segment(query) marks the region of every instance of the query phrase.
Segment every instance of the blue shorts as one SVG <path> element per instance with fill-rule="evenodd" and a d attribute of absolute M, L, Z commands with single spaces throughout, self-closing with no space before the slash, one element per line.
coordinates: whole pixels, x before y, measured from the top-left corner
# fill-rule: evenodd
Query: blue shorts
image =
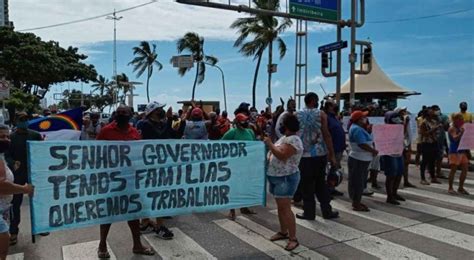
<path fill-rule="evenodd" d="M 296 191 L 299 184 L 300 178 L 300 173 L 298 172 L 293 174 L 285 176 L 278 177 L 274 176 L 267 176 L 267 177 L 269 184 L 269 190 L 272 195 L 276 198 L 292 198 Z"/>
<path fill-rule="evenodd" d="M 383 165 L 383 169 L 386 176 L 394 177 L 403 175 L 404 167 L 404 163 L 403 158 L 402 156 L 398 157 L 394 157 L 385 155 L 387 156 L 382 156 Z"/>
<path fill-rule="evenodd" d="M 7 211 L 0 211 L 0 233 L 5 233 L 9 232 L 9 225 L 8 221 L 9 217 L 9 210 L 5 210 Z"/>

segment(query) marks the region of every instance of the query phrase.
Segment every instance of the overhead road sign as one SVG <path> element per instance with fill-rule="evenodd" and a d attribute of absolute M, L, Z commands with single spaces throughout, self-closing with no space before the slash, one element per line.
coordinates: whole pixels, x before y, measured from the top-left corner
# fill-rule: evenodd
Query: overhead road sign
<path fill-rule="evenodd" d="M 323 19 L 329 21 L 337 22 L 339 18 L 339 13 L 338 0 L 290 0 L 289 5 L 290 14 L 302 16 L 308 18 L 312 18 Z"/>
<path fill-rule="evenodd" d="M 329 52 L 345 48 L 347 48 L 348 44 L 348 42 L 346 41 L 338 41 L 336 42 L 335 42 L 318 47 L 318 52 L 321 53 Z"/>
<path fill-rule="evenodd" d="M 250 3 L 250 6 L 243 4 L 241 0 L 228 0 L 223 3 L 219 0 L 176 0 L 176 2 L 183 4 L 194 5 L 213 8 L 243 12 L 262 15 L 266 15 L 311 21 L 332 24 L 338 24 L 340 15 L 338 4 L 338 0 L 300 0 L 302 3 L 303 1 L 310 2 L 314 2 L 315 4 L 301 7 L 302 4 L 295 0 L 295 11 L 288 10 L 287 12 L 283 11 L 275 11 L 263 9 L 259 9 L 254 5 Z"/>

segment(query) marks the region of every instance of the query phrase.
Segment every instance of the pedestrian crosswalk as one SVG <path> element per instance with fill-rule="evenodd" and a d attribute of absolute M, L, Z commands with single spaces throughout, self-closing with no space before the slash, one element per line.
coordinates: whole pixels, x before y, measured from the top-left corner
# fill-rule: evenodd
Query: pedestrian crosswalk
<path fill-rule="evenodd" d="M 164 240 L 157 238 L 154 234 L 142 235 L 142 242 L 155 250 L 156 256 L 142 256 L 138 259 L 326 259 L 341 258 L 376 259 L 474 259 L 474 201 L 471 197 L 451 196 L 441 189 L 430 189 L 422 187 L 415 189 L 399 189 L 400 194 L 407 195 L 407 200 L 398 206 L 386 204 L 384 194 L 376 193 L 371 197 L 363 197 L 364 201 L 370 204 L 370 212 L 354 212 L 347 197 L 337 198 L 331 202 L 333 208 L 341 212 L 340 219 L 326 220 L 318 216 L 314 221 L 296 219 L 297 233 L 301 246 L 292 252 L 285 251 L 286 240 L 273 242 L 268 239 L 279 230 L 279 225 L 276 207 L 269 196 L 269 208 L 256 208 L 258 215 L 238 216 L 235 221 L 229 220 L 223 214 L 218 212 L 205 215 L 196 214 L 191 217 L 176 217 L 168 223 L 175 236 L 173 240 Z M 76 259 L 97 259 L 97 248 L 99 243 L 97 239 L 79 239 L 63 243 L 57 248 L 52 247 L 48 250 L 59 250 L 57 259 L 71 260 Z M 130 259 L 133 255 L 131 251 L 131 239 L 128 228 L 116 232 L 126 232 L 127 238 L 123 236 L 109 237 L 108 249 L 112 259 Z M 7 260 L 45 259 L 26 252 L 15 252 L 13 247 Z M 293 207 L 293 213 L 302 213 L 301 209 Z M 320 244 L 316 240 L 324 240 Z M 77 231 L 71 230 L 70 235 Z M 189 223 L 190 218 L 195 221 Z"/>

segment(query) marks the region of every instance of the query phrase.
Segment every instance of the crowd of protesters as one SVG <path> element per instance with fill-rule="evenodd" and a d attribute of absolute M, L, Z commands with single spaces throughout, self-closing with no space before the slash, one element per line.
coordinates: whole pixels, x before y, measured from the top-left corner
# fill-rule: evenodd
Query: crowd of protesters
<path fill-rule="evenodd" d="M 84 113 L 81 140 L 114 140 L 129 141 L 145 139 L 150 140 L 174 139 L 263 141 L 268 149 L 268 165 L 267 176 L 269 191 L 274 197 L 277 205 L 280 230 L 270 238 L 271 241 L 288 240 L 286 250 L 294 250 L 299 244 L 296 234 L 295 218 L 313 221 L 316 217 L 316 197 L 319 202 L 322 217 L 326 219 L 338 218 L 339 213 L 331 208 L 331 199 L 344 194 L 335 188 L 342 178 L 342 169 L 347 168 L 349 197 L 354 211 L 371 211 L 362 201 L 363 195 L 372 195 L 366 184 L 371 183 L 372 189 L 381 189 L 377 181 L 377 175 L 382 171 L 385 175 L 386 202 L 395 205 L 406 200 L 397 193 L 400 186 L 416 188 L 409 180 L 412 155 L 412 135 L 409 122 L 416 121 L 417 129 L 415 162 L 419 169 L 422 185 L 438 184 L 442 178 L 449 178 L 449 193 L 468 195 L 464 185 L 471 156 L 470 151 L 458 149 L 464 130 L 463 124 L 473 122 L 472 115 L 467 112 L 467 102 L 460 103 L 460 112 L 448 116 L 442 113 L 439 106 L 424 107 L 416 116 L 408 112 L 406 107 L 400 107 L 390 111 L 384 111 L 384 123 L 402 125 L 404 134 L 403 152 L 380 156 L 375 145 L 369 116 L 374 114 L 374 107 L 354 107 L 349 114 L 349 121 L 345 130 L 338 104 L 331 100 L 320 101 L 316 93 L 308 93 L 304 99 L 304 109 L 296 110 L 296 101 L 290 98 L 285 105 L 284 101 L 272 111 L 268 108 L 260 112 L 243 101 L 234 112 L 233 121 L 229 119 L 227 111 L 205 111 L 202 106 L 194 103 L 188 108 L 175 113 L 163 103 L 151 102 L 143 113 L 133 113 L 132 109 L 123 105 L 119 106 L 108 123 L 100 122 L 98 113 Z M 9 246 L 17 243 L 23 194 L 34 194 L 34 188 L 27 183 L 28 166 L 26 144 L 27 140 L 42 140 L 40 133 L 28 129 L 28 114 L 18 113 L 15 119 L 15 129 L 10 133 L 8 126 L 0 125 L 0 215 L 0 257 L 6 256 Z M 165 226 L 165 218 L 133 220 L 128 222 L 133 238 L 133 254 L 154 255 L 154 251 L 141 243 L 140 234 L 154 232 L 161 239 L 173 239 L 174 233 Z M 106 243 L 111 224 L 100 225 L 99 258 L 110 258 Z M 448 177 L 443 176 L 441 169 L 444 156 L 447 156 L 450 172 Z M 453 186 L 454 175 L 459 168 L 461 172 L 457 193 Z M 291 203 L 302 206 L 302 214 L 293 214 Z M 240 208 L 240 214 L 257 214 L 252 208 Z M 228 217 L 232 220 L 236 220 L 236 212 L 231 208 Z M 343 163 L 344 153 L 347 153 L 347 167 Z M 425 178 L 425 171 L 429 172 L 430 180 Z M 50 116 L 46 110 L 44 116 Z"/>

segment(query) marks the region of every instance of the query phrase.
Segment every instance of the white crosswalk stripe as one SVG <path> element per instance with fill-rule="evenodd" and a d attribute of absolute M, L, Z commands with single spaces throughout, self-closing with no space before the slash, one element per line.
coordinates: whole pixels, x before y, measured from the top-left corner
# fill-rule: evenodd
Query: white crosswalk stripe
<path fill-rule="evenodd" d="M 419 235 L 442 242 L 474 252 L 474 237 L 469 235 L 439 227 L 429 224 L 425 224 L 421 222 L 396 215 L 373 209 L 369 212 L 358 212 L 351 210 L 351 203 L 340 201 L 332 201 L 332 206 L 338 210 L 357 216 L 377 222 L 390 226 Z"/>
<path fill-rule="evenodd" d="M 22 253 L 18 253 L 16 254 L 8 255 L 6 258 L 6 260 L 23 260 L 24 258 L 24 254 Z"/>
<path fill-rule="evenodd" d="M 237 223 L 250 230 L 268 239 L 277 232 L 272 231 L 263 226 L 256 223 L 244 217 L 239 216 L 236 220 Z M 291 252 L 305 259 L 328 259 L 328 258 L 301 245 L 296 249 Z M 283 248 L 286 246 L 286 241 L 276 241 L 272 243 L 278 244 L 278 245 Z"/>
<path fill-rule="evenodd" d="M 93 241 L 68 245 L 62 247 L 63 260 L 89 260 L 98 259 L 97 255 L 97 251 L 99 243 L 99 240 Z M 111 257 L 109 259 L 113 260 L 117 259 L 114 253 L 108 245 L 108 251 Z"/>
<path fill-rule="evenodd" d="M 438 193 L 425 190 L 417 189 L 399 189 L 399 193 L 413 195 L 421 197 L 426 198 L 432 199 L 444 202 L 461 206 L 474 208 L 474 200 L 466 198 L 464 198 L 448 195 Z"/>
<path fill-rule="evenodd" d="M 310 221 L 297 219 L 297 224 L 328 237 L 362 251 L 380 258 L 389 259 L 436 259 L 433 257 L 423 253 L 397 244 L 369 234 L 333 221 L 323 219 L 317 216 L 315 221 Z M 293 212 L 301 213 L 301 209 L 293 208 Z M 274 210 L 270 213 L 277 214 L 276 210 Z"/>
<path fill-rule="evenodd" d="M 286 251 L 278 245 L 273 243 L 267 239 L 235 222 L 227 219 L 223 219 L 219 220 L 216 220 L 213 222 L 233 235 L 257 249 L 274 259 L 301 259 L 301 257 L 292 254 Z"/>
<path fill-rule="evenodd" d="M 474 215 L 472 214 L 462 212 L 444 208 L 423 203 L 418 202 L 416 201 L 408 200 L 400 204 L 402 205 L 396 206 L 406 209 L 424 213 L 429 214 L 435 216 L 444 218 L 459 222 L 470 225 L 474 225 Z M 381 201 L 385 201 L 386 197 L 384 194 L 374 193 L 372 197 L 365 197 L 364 199 L 376 200 Z"/>
<path fill-rule="evenodd" d="M 203 248 L 196 242 L 191 238 L 184 233 L 178 228 L 171 228 L 171 229 L 175 236 L 172 240 L 164 240 L 157 238 L 154 234 L 150 234 L 143 236 L 147 241 L 160 256 L 164 259 L 194 259 L 198 260 L 213 259 L 217 259 Z"/>

